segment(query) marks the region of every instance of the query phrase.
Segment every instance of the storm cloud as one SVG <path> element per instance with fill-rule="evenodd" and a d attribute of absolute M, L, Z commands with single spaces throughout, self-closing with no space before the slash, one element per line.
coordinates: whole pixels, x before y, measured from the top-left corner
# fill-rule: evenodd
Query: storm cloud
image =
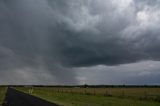
<path fill-rule="evenodd" d="M 131 69 L 130 67 L 125 65 L 131 64 L 135 67 L 145 67 L 141 64 L 150 61 L 154 63 L 159 62 L 160 58 L 160 18 L 160 9 L 159 0 L 152 1 L 148 0 L 75 0 L 13 0 L 15 1 L 7 0 L 0 0 L 0 79 L 2 84 L 77 84 L 81 82 L 80 72 L 85 73 L 81 69 L 85 67 L 86 69 L 91 68 L 86 77 L 91 78 L 93 77 L 89 77 L 93 70 L 94 73 L 97 67 L 102 66 L 107 68 L 103 70 L 108 70 L 108 67 L 117 67 L 109 73 L 113 76 L 118 77 L 117 74 L 122 72 L 121 66 L 126 66 L 126 71 Z M 151 76 L 143 77 L 138 77 L 150 82 L 157 83 L 158 78 L 153 80 L 152 79 L 152 74 L 148 74 Z M 99 79 L 97 85 L 101 80 L 105 81 L 106 77 L 100 78 L 97 75 L 96 79 Z M 135 83 L 139 81 L 130 80 L 126 77 L 127 83 L 133 82 Z M 149 68 L 154 73 L 159 73 L 155 69 Z M 106 72 L 98 71 L 102 75 Z M 123 76 L 119 75 L 120 80 Z M 132 79 L 138 79 L 133 76 Z M 131 72 L 136 73 L 133 69 Z M 128 72 L 126 76 L 130 76 Z M 143 70 L 144 74 L 147 71 Z M 138 64 L 140 65 L 133 65 Z"/>

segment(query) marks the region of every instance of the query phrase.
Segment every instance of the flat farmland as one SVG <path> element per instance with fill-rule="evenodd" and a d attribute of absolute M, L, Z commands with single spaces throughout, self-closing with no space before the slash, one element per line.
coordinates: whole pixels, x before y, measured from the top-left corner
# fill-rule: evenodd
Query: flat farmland
<path fill-rule="evenodd" d="M 7 88 L 5 87 L 0 87 L 0 106 L 1 106 L 5 97 L 6 92 Z"/>
<path fill-rule="evenodd" d="M 114 106 L 160 106 L 160 88 L 82 88 L 76 87 L 72 88 L 58 87 L 18 87 L 15 89 L 17 89 L 26 93 L 30 93 L 31 94 L 47 100 L 58 104 L 61 106 L 107 106 L 105 105 Z"/>

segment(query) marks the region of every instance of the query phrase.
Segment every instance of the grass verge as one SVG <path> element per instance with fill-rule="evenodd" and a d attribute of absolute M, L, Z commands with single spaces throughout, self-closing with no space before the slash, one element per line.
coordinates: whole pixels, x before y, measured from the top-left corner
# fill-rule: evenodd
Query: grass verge
<path fill-rule="evenodd" d="M 5 87 L 0 87 L 0 106 L 1 106 L 5 97 L 6 92 L 7 88 Z"/>

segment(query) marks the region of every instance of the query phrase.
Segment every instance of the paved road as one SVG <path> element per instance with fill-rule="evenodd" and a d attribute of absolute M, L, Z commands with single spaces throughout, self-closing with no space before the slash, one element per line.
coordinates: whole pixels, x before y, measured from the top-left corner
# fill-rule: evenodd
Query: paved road
<path fill-rule="evenodd" d="M 58 106 L 58 105 L 48 102 L 44 100 L 30 95 L 23 93 L 11 88 L 8 88 L 8 89 L 5 100 L 5 104 L 2 106 Z"/>

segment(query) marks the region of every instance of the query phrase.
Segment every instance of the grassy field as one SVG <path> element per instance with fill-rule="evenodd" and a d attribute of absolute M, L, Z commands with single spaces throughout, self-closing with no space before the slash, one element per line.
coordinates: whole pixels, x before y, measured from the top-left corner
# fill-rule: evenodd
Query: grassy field
<path fill-rule="evenodd" d="M 34 87 L 33 90 L 32 95 L 34 95 L 42 98 L 47 100 L 58 104 L 62 106 L 108 106 L 106 105 L 111 106 L 160 106 L 160 88 L 58 88 L 40 87 Z M 17 89 L 27 93 L 30 91 L 28 90 L 32 91 L 31 88 L 28 88 L 20 87 L 22 88 L 17 88 Z"/>
<path fill-rule="evenodd" d="M 5 95 L 6 91 L 6 87 L 0 87 L 0 106 L 1 106 L 1 105 L 3 102 Z"/>

